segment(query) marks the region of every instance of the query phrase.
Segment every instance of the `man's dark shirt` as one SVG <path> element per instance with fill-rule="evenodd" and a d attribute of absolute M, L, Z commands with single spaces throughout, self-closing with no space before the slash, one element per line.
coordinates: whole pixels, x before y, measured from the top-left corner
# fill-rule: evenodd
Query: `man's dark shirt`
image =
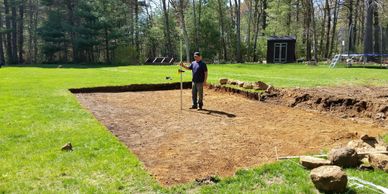
<path fill-rule="evenodd" d="M 207 66 L 204 62 L 200 61 L 198 62 L 194 61 L 190 64 L 189 69 L 193 70 L 192 71 L 192 80 L 193 82 L 197 82 L 201 83 L 204 82 L 205 78 L 205 72 L 207 72 Z"/>

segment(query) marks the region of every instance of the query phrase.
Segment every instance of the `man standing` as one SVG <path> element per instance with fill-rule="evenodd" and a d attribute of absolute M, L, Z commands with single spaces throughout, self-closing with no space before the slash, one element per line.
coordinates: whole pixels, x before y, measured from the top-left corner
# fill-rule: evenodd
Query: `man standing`
<path fill-rule="evenodd" d="M 199 52 L 195 52 L 194 54 L 194 58 L 195 60 L 189 65 L 191 66 L 187 66 L 182 63 L 180 65 L 184 68 L 188 70 L 192 70 L 192 105 L 191 109 L 196 109 L 201 110 L 203 106 L 203 86 L 206 85 L 207 78 L 208 74 L 207 66 L 202 60 L 202 58 Z"/>

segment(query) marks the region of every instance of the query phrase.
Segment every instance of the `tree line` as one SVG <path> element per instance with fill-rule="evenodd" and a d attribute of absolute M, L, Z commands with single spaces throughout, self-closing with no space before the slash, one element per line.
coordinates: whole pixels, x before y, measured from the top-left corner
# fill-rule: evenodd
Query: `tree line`
<path fill-rule="evenodd" d="M 191 61 L 193 51 L 201 51 L 208 62 L 256 62 L 265 60 L 266 52 L 266 39 L 270 36 L 294 36 L 297 40 L 297 57 L 310 61 L 329 60 L 335 53 L 388 53 L 388 16 L 384 12 L 388 7 L 384 0 L 235 0 L 151 0 L 144 1 L 134 0 L 0 0 L 0 58 L 5 60 L 7 64 L 64 63 L 99 63 L 138 64 L 143 62 L 146 58 L 162 56 L 180 58 L 180 41 L 184 41 L 183 60 Z"/>

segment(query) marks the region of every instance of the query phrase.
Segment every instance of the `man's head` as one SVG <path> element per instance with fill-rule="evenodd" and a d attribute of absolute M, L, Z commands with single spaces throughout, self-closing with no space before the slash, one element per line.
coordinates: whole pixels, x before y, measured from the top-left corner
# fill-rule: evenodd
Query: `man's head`
<path fill-rule="evenodd" d="M 194 57 L 195 61 L 201 61 L 202 59 L 201 54 L 198 52 L 194 52 Z"/>

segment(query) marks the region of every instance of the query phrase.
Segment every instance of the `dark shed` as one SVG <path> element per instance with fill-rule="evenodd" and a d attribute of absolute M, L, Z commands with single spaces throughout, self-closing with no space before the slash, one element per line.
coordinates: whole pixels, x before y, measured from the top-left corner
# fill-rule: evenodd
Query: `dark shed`
<path fill-rule="evenodd" d="M 295 51 L 296 42 L 296 38 L 292 36 L 286 36 L 280 37 L 276 36 L 272 36 L 267 38 L 267 63 L 291 63 L 296 62 Z"/>

